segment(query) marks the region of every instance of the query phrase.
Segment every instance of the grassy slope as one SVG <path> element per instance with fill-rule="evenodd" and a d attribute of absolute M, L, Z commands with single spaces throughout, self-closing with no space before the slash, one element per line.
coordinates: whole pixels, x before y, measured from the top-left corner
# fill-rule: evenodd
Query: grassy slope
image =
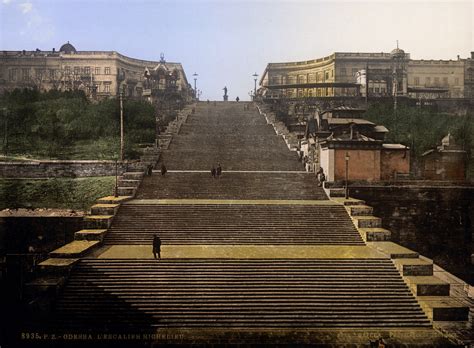
<path fill-rule="evenodd" d="M 81 210 L 87 210 L 94 203 L 97 198 L 113 194 L 115 182 L 115 177 L 89 177 L 85 178 L 77 178 L 73 179 L 67 178 L 43 179 L 0 179 L 0 209 L 11 208 L 59 208 Z"/>

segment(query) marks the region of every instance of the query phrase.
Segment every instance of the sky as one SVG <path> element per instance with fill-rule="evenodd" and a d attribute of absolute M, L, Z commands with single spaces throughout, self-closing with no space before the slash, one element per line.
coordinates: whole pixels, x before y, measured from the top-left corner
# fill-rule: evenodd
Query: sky
<path fill-rule="evenodd" d="M 112 50 L 133 58 L 158 61 L 162 52 L 168 62 L 181 62 L 190 83 L 194 85 L 193 74 L 197 73 L 197 88 L 202 91 L 201 100 L 222 100 L 222 87 L 227 86 L 230 99 L 248 100 L 254 85 L 254 72 L 261 76 L 268 62 L 297 61 L 315 59 L 336 52 L 389 52 L 396 47 L 396 42 L 415 59 L 456 59 L 457 54 L 466 59 L 474 49 L 474 1 L 411 1 L 407 0 L 389 1 L 379 0 L 375 1 L 261 0 L 224 0 L 220 1 L 182 0 L 163 1 L 157 0 L 0 0 L 0 50 L 51 50 L 70 40 L 77 50 Z"/>

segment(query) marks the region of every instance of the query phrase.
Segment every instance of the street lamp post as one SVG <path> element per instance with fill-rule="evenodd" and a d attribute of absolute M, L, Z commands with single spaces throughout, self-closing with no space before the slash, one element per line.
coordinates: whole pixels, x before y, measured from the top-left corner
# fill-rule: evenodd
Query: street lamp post
<path fill-rule="evenodd" d="M 252 75 L 254 78 L 254 95 L 253 99 L 255 100 L 256 94 L 256 84 L 258 75 L 256 72 Z"/>
<path fill-rule="evenodd" d="M 345 157 L 345 198 L 347 199 L 349 198 L 348 185 L 348 179 L 349 161 L 350 157 L 348 152 L 346 152 Z"/>
<path fill-rule="evenodd" d="M 119 96 L 120 96 L 120 161 L 123 162 L 124 160 L 124 127 L 123 108 L 123 93 L 121 92 Z"/>
<path fill-rule="evenodd" d="M 194 92 L 196 99 L 197 97 L 197 90 L 196 83 L 198 74 L 196 73 L 193 74 L 194 80 Z"/>

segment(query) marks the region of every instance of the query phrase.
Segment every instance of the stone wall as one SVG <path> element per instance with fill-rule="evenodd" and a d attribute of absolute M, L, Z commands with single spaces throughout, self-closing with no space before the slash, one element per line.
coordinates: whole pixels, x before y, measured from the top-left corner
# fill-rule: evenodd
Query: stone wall
<path fill-rule="evenodd" d="M 358 184 L 350 185 L 350 196 L 364 200 L 374 208 L 374 215 L 382 218 L 383 227 L 392 231 L 392 241 L 414 250 L 432 259 L 442 267 L 469 283 L 474 284 L 474 274 L 472 270 L 471 259 L 473 240 L 474 202 L 474 187 L 446 186 L 439 187 L 431 186 L 411 186 L 405 185 L 381 186 Z"/>
<path fill-rule="evenodd" d="M 96 160 L 51 160 L 47 161 L 13 162 L 0 162 L 0 177 L 9 178 L 40 178 L 63 177 L 80 177 L 103 176 L 113 176 L 116 172 L 116 166 L 115 161 L 106 160 L 102 161 Z M 134 170 L 140 168 L 140 164 L 138 160 L 136 161 L 127 161 L 118 163 L 117 170 L 119 175 L 126 171 Z"/>

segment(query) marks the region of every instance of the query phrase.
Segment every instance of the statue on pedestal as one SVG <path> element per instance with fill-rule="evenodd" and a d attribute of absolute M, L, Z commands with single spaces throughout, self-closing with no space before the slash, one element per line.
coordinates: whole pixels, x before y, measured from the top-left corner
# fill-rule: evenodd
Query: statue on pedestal
<path fill-rule="evenodd" d="M 223 99 L 224 101 L 228 101 L 227 89 L 226 85 L 223 89 L 224 90 L 224 94 Z"/>

